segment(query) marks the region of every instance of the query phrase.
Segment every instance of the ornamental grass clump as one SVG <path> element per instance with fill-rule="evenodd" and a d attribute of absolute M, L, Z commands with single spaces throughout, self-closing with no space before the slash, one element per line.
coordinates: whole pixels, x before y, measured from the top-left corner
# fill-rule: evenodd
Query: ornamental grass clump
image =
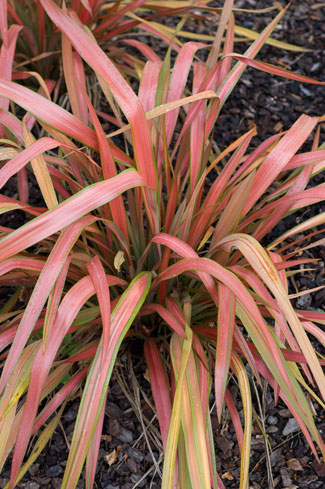
<path fill-rule="evenodd" d="M 179 39 L 188 15 L 203 16 L 207 3 L 179 2 L 186 9 L 172 34 L 146 19 L 142 29 L 152 30 L 170 44 L 164 61 L 145 43 L 128 37 L 128 44 L 141 53 L 138 59 L 125 50 L 115 65 L 79 16 L 49 0 L 39 0 L 38 7 L 43 8 L 54 31 L 62 34 L 62 70 L 67 92 L 67 110 L 52 101 L 57 81 L 37 77 L 41 86 L 37 92 L 11 79 L 4 67 L 0 81 L 2 135 L 0 188 L 17 175 L 18 199 L 0 194 L 1 213 L 23 211 L 27 222 L 16 230 L 0 227 L 0 284 L 16 289 L 2 308 L 0 318 L 1 377 L 0 382 L 0 468 L 11 457 L 11 479 L 5 489 L 15 487 L 50 439 L 70 398 L 81 392 L 80 405 L 61 488 L 75 488 L 85 463 L 87 488 L 93 487 L 110 377 L 123 339 L 141 336 L 164 450 L 162 488 L 224 488 L 216 468 L 209 399 L 211 388 L 215 390 L 216 415 L 219 421 L 227 408 L 236 433 L 241 455 L 240 488 L 247 488 L 253 411 L 248 367 L 257 384 L 267 381 L 274 390 L 275 403 L 280 398 L 290 409 L 317 459 L 325 446 L 316 428 L 311 404 L 325 398 L 324 359 L 313 346 L 325 342 L 323 313 L 295 310 L 290 302 L 287 275 L 300 272 L 295 267 L 312 261 L 301 256 L 301 238 L 295 238 L 296 250 L 289 253 L 287 239 L 299 235 L 314 236 L 325 220 L 325 212 L 300 223 L 264 248 L 260 243 L 283 217 L 324 199 L 324 183 L 307 189 L 311 177 L 325 169 L 325 151 L 320 142 L 320 118 L 302 115 L 288 131 L 276 134 L 251 151 L 251 143 L 257 132 L 254 126 L 219 154 L 213 143 L 218 114 L 247 65 L 301 82 L 321 83 L 254 59 L 287 9 L 282 9 L 242 55 L 234 54 L 235 25 L 231 0 L 226 2 L 212 43 L 194 40 L 183 43 Z M 2 10 L 2 59 L 13 65 L 14 50 L 8 39 Z M 33 175 L 45 204 L 41 207 L 30 205 L 28 175 Z M 228 386 L 230 375 L 238 382 L 244 418 L 240 417 Z M 92 10 L 102 2 L 71 2 Z M 204 61 L 196 54 L 203 48 L 209 53 Z M 305 143 L 310 146 L 308 151 L 298 152 Z M 137 93 L 130 86 L 135 81 L 138 85 Z M 116 2 L 117 13 L 125 4 Z M 16 81 L 26 75 L 16 72 Z M 151 9 L 157 2 L 146 2 Z M 175 2 L 166 2 L 171 9 Z"/>

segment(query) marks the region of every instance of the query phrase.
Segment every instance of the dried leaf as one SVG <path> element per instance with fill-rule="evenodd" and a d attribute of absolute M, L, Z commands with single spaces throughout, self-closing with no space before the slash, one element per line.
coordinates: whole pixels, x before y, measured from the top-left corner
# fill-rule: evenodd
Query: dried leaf
<path fill-rule="evenodd" d="M 118 459 L 118 454 L 116 449 L 113 450 L 113 451 L 108 454 L 104 457 L 109 466 L 113 465 Z"/>
<path fill-rule="evenodd" d="M 301 464 L 298 459 L 294 458 L 287 460 L 287 465 L 290 470 L 298 471 L 302 471 L 303 469 L 302 465 Z"/>
<path fill-rule="evenodd" d="M 120 269 L 125 260 L 124 254 L 123 251 L 119 250 L 115 256 L 114 261 L 114 266 L 117 271 L 120 272 Z"/>
<path fill-rule="evenodd" d="M 233 480 L 234 478 L 230 472 L 229 471 L 225 473 L 221 476 L 222 479 Z"/>

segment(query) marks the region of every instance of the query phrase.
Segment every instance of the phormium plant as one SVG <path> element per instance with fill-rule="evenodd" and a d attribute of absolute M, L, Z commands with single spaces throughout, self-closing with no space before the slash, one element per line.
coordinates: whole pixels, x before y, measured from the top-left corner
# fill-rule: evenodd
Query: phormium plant
<path fill-rule="evenodd" d="M 139 60 L 126 51 L 116 66 L 84 25 L 90 20 L 86 15 L 105 5 L 92 1 L 71 2 L 76 13 L 50 0 L 38 0 L 37 5 L 49 18 L 44 22 L 62 33 L 62 71 L 67 89 L 69 111 L 50 100 L 54 82 L 40 78 L 40 94 L 11 79 L 18 27 L 6 28 L 4 1 L 1 5 L 2 59 L 0 86 L 2 127 L 0 183 L 1 189 L 11 177 L 18 176 L 18 199 L 0 194 L 0 212 L 24 211 L 27 222 L 16 230 L 0 227 L 0 284 L 16 288 L 0 312 L 1 377 L 0 382 L 0 468 L 11 454 L 11 479 L 5 489 L 17 484 L 52 436 L 68 401 L 79 389 L 82 394 L 62 487 L 74 489 L 86 462 L 86 488 L 93 486 L 109 381 L 124 336 L 142 335 L 164 451 L 162 488 L 224 488 L 216 469 L 209 405 L 209 390 L 215 389 L 216 413 L 220 421 L 226 404 L 235 429 L 241 453 L 240 488 L 247 488 L 253 408 L 247 364 L 259 385 L 264 379 L 273 387 L 275 400 L 281 398 L 297 421 L 315 456 L 325 452 L 324 444 L 314 422 L 309 397 L 324 406 L 315 389 L 325 398 L 324 359 L 313 349 L 314 342 L 325 343 L 325 334 L 317 324 L 325 324 L 325 314 L 293 309 L 288 292 L 287 274 L 311 260 L 295 256 L 303 247 L 289 253 L 287 238 L 309 231 L 324 223 L 324 213 L 301 223 L 264 249 L 260 241 L 286 215 L 323 200 L 324 184 L 307 189 L 311 177 L 325 168 L 325 152 L 320 143 L 319 118 L 302 115 L 289 130 L 271 137 L 254 150 L 249 149 L 257 128 L 253 127 L 219 154 L 214 154 L 213 131 L 219 112 L 247 65 L 301 82 L 320 83 L 254 59 L 287 9 L 282 9 L 242 56 L 233 53 L 235 27 L 232 1 L 226 1 L 213 43 L 180 42 L 178 36 L 188 16 L 205 12 L 206 3 L 182 2 L 182 18 L 172 34 L 155 29 L 170 44 L 164 62 L 152 49 L 135 38 L 128 43 L 141 52 Z M 41 208 L 29 204 L 28 174 L 34 175 L 45 205 Z M 228 386 L 230 373 L 238 381 L 244 416 L 241 420 Z M 97 83 L 89 87 L 84 62 L 95 72 Z M 129 3 L 114 2 L 117 15 Z M 305 141 L 310 143 L 310 151 L 298 153 Z M 196 53 L 203 48 L 209 53 L 203 61 Z M 101 89 L 101 106 L 92 103 Z M 136 93 L 130 86 L 135 80 L 140 85 Z M 146 28 L 153 29 L 151 20 L 145 19 Z M 146 2 L 150 11 L 158 2 Z M 106 131 L 107 122 L 117 130 Z M 10 2 L 11 10 L 22 2 Z M 171 52 L 176 52 L 175 62 L 171 63 Z"/>

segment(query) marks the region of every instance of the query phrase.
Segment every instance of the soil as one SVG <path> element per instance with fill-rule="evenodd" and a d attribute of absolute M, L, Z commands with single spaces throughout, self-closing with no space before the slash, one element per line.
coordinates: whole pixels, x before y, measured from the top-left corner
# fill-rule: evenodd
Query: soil
<path fill-rule="evenodd" d="M 162 468 L 161 443 L 156 430 L 157 422 L 152 407 L 152 398 L 143 360 L 141 344 L 136 345 L 126 342 L 118 360 L 118 364 L 110 384 L 96 479 L 97 488 L 104 489 L 160 488 L 160 476 Z M 254 146 L 277 131 L 288 129 L 302 113 L 317 116 L 325 114 L 324 87 L 299 83 L 272 76 L 249 68 L 224 107 L 215 131 L 217 144 L 222 149 L 247 130 L 250 120 L 258 126 L 258 137 L 253 141 Z M 275 488 L 303 488 L 310 489 L 325 488 L 325 465 L 317 463 L 287 408 L 280 403 L 275 407 L 270 387 L 266 385 L 264 391 L 251 385 L 255 396 L 255 410 L 261 420 L 270 442 L 268 446 L 256 422 L 253 429 L 251 457 L 250 488 L 254 489 Z M 320 80 L 325 80 L 325 4 L 310 0 L 292 1 L 289 11 L 273 34 L 277 39 L 310 48 L 310 52 L 302 54 L 285 51 L 268 46 L 263 47 L 257 58 Z M 77 397 L 67 408 L 60 427 L 55 433 L 47 449 L 32 466 L 18 487 L 29 489 L 60 489 L 79 402 Z M 212 407 L 212 425 L 215 438 L 217 469 L 226 487 L 233 488 L 238 487 L 240 468 L 240 457 L 232 426 L 225 415 L 222 425 L 218 424 Z M 324 246 L 310 249 L 308 255 L 320 259 L 314 272 L 306 272 L 293 286 L 299 290 L 312 288 L 323 284 L 325 252 Z M 272 12 L 268 14 L 253 15 L 238 13 L 235 18 L 245 27 L 260 31 L 275 16 Z M 306 295 L 296 301 L 296 307 L 325 311 L 325 289 Z M 272 5 L 273 1 L 239 0 L 234 5 L 239 8 L 261 8 Z M 274 230 L 273 237 L 291 226 L 299 216 L 295 215 L 284 221 Z M 316 407 L 316 420 L 319 431 L 325 434 L 325 413 Z M 325 203 L 307 209 L 304 219 L 325 210 Z M 0 477 L 0 489 L 8 482 L 10 471 L 7 465 Z M 234 382 L 231 387 L 234 399 L 239 398 L 238 388 Z M 325 180 L 323 174 L 315 176 L 315 185 Z M 236 52 L 243 52 L 245 47 L 242 43 L 236 46 Z M 84 489 L 83 475 L 78 484 L 78 489 Z M 193 22 L 192 29 L 207 29 Z M 151 429 L 143 429 L 148 422 L 152 421 Z M 8 220 L 0 225 L 14 227 Z M 324 141 L 324 128 L 322 128 L 320 141 Z M 211 407 L 214 402 L 211 394 Z"/>

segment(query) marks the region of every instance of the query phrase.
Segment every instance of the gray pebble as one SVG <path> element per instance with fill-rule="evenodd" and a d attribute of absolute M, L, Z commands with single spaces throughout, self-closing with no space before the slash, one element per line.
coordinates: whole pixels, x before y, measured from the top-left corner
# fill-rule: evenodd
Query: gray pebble
<path fill-rule="evenodd" d="M 133 473 L 130 477 L 130 479 L 133 484 L 137 482 L 138 482 L 138 481 L 142 476 L 139 474 L 135 474 Z"/>
<path fill-rule="evenodd" d="M 105 412 L 109 417 L 114 418 L 118 418 L 121 416 L 122 412 L 122 411 L 116 404 L 112 402 L 108 402 L 106 406 Z"/>
<path fill-rule="evenodd" d="M 292 482 L 289 471 L 284 467 L 283 466 L 280 470 L 281 477 L 282 481 L 282 485 L 283 487 L 287 487 L 291 486 Z"/>
<path fill-rule="evenodd" d="M 283 475 L 281 476 L 282 482 L 282 486 L 285 488 L 287 488 L 291 486 L 292 484 L 292 479 L 287 475 Z"/>
<path fill-rule="evenodd" d="M 123 442 L 126 443 L 132 443 L 133 441 L 133 434 L 131 431 L 124 428 L 121 428 L 120 432 L 117 437 Z"/>
<path fill-rule="evenodd" d="M 318 286 L 322 286 L 324 281 L 323 282 L 323 277 L 319 275 L 318 275 L 315 280 L 315 285 Z"/>
<path fill-rule="evenodd" d="M 118 396 L 123 394 L 123 392 L 120 386 L 117 383 L 111 386 L 111 392 L 114 396 Z"/>
<path fill-rule="evenodd" d="M 264 439 L 260 438 L 252 438 L 251 443 L 252 448 L 256 450 L 264 450 L 265 448 L 265 444 Z"/>
<path fill-rule="evenodd" d="M 35 463 L 32 465 L 31 466 L 28 471 L 31 476 L 34 477 L 37 473 L 39 469 L 40 465 L 39 463 Z"/>
<path fill-rule="evenodd" d="M 115 486 L 117 485 L 108 484 L 108 485 L 103 488 L 106 489 L 120 489 L 120 486 L 119 485 Z"/>
<path fill-rule="evenodd" d="M 294 418 L 290 418 L 286 424 L 282 432 L 282 433 L 284 436 L 288 435 L 297 431 L 299 431 L 300 428 L 297 422 Z"/>
<path fill-rule="evenodd" d="M 75 420 L 77 415 L 75 409 L 71 408 L 63 416 L 65 421 L 70 422 Z"/>
<path fill-rule="evenodd" d="M 301 296 L 297 299 L 296 305 L 298 309 L 308 309 L 310 306 L 312 301 L 312 297 L 311 294 L 306 294 Z"/>
<path fill-rule="evenodd" d="M 62 479 L 58 478 L 53 478 L 51 482 L 51 487 L 53 487 L 53 489 L 61 489 L 62 483 Z"/>
<path fill-rule="evenodd" d="M 132 473 L 134 473 L 134 474 L 138 472 L 138 467 L 136 461 L 132 458 L 129 457 L 126 462 L 128 466 Z"/>
<path fill-rule="evenodd" d="M 282 408 L 284 409 L 280 409 L 279 414 L 282 418 L 290 418 L 292 416 L 291 411 L 287 408 Z"/>
<path fill-rule="evenodd" d="M 108 426 L 108 434 L 109 434 L 115 437 L 119 437 L 121 431 L 121 427 L 117 419 L 109 419 Z"/>
<path fill-rule="evenodd" d="M 119 404 L 120 408 L 124 411 L 129 408 L 130 408 L 130 403 L 127 398 L 122 398 L 119 402 Z"/>
<path fill-rule="evenodd" d="M 280 461 L 282 457 L 280 448 L 279 450 L 278 448 L 277 450 L 275 450 L 270 454 L 270 458 L 271 466 L 273 466 L 278 462 Z"/>
<path fill-rule="evenodd" d="M 61 474 L 63 470 L 61 466 L 59 465 L 55 465 L 48 467 L 46 471 L 46 476 L 49 477 L 56 477 Z"/>
<path fill-rule="evenodd" d="M 28 481 L 25 486 L 25 489 L 39 489 L 40 487 L 40 485 L 38 483 L 34 482 Z"/>
<path fill-rule="evenodd" d="M 267 423 L 270 425 L 277 425 L 278 421 L 278 417 L 277 416 L 269 415 L 267 419 Z"/>
<path fill-rule="evenodd" d="M 149 487 L 147 483 L 147 479 L 146 478 L 144 479 L 140 482 L 137 482 L 144 476 L 141 474 L 132 474 L 130 478 L 130 479 L 133 483 L 134 484 L 138 483 L 137 487 L 145 487 L 145 488 Z M 156 486 L 151 486 L 154 487 Z"/>
<path fill-rule="evenodd" d="M 136 461 L 141 463 L 143 461 L 144 457 L 143 453 L 138 449 L 136 449 L 128 446 L 127 445 L 126 450 L 129 456 L 135 459 Z"/>
<path fill-rule="evenodd" d="M 144 459 L 146 462 L 151 463 L 153 462 L 152 456 L 150 452 L 149 452 L 145 455 Z M 159 456 L 157 452 L 153 451 L 152 450 L 153 457 L 154 455 L 155 460 L 158 460 Z"/>

